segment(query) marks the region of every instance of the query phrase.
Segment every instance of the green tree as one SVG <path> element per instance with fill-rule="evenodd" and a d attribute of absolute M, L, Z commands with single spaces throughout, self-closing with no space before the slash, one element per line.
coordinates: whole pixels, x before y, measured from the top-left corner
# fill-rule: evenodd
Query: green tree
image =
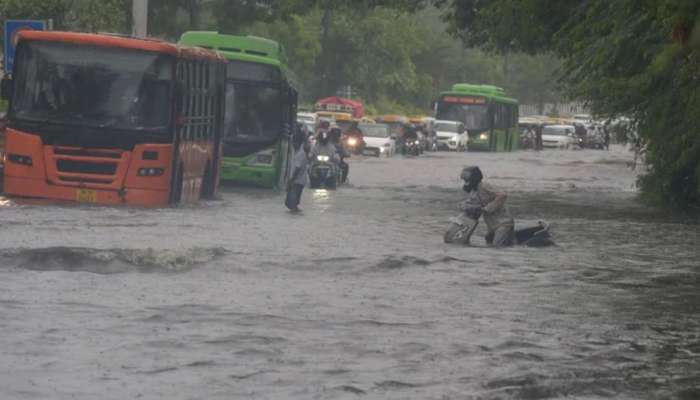
<path fill-rule="evenodd" d="M 683 207 L 697 207 L 700 203 L 700 33 L 700 2 L 693 0 L 524 0 L 516 2 L 511 0 L 444 0 L 439 3 L 448 10 L 447 16 L 456 32 L 468 42 L 499 51 L 554 52 L 564 60 L 560 79 L 570 97 L 587 101 L 599 116 L 625 115 L 632 118 L 641 138 L 647 145 L 648 174 L 640 179 L 640 184 L 646 197 L 668 205 Z M 520 22 L 505 29 L 500 23 L 514 15 L 519 15 Z"/>
<path fill-rule="evenodd" d="M 96 32 L 100 31 L 123 32 L 125 24 L 126 14 L 125 0 L 0 0 L 0 13 L 3 22 L 7 19 L 41 19 L 45 20 L 52 19 L 56 29 Z"/>

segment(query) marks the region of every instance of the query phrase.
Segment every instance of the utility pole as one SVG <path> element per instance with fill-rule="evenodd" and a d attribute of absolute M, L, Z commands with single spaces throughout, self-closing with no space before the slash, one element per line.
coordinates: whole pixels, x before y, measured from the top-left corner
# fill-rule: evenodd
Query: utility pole
<path fill-rule="evenodd" d="M 148 22 L 148 0 L 132 0 L 132 35 L 135 37 L 139 37 L 143 38 L 147 36 L 148 32 L 147 26 Z"/>

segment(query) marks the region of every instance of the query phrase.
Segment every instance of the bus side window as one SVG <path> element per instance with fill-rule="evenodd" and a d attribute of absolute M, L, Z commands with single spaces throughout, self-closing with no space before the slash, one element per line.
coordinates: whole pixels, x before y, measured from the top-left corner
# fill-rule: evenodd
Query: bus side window
<path fill-rule="evenodd" d="M 186 79 L 187 70 L 185 61 L 179 61 L 177 69 L 177 86 L 176 95 L 178 96 L 177 103 L 177 121 L 176 132 L 177 136 L 180 140 L 184 140 L 186 134 L 187 124 L 187 95 L 188 91 Z"/>
<path fill-rule="evenodd" d="M 194 62 L 193 65 L 194 76 L 193 83 L 193 94 L 194 106 L 192 115 L 193 117 L 193 131 L 191 135 L 191 140 L 197 140 L 201 138 L 202 118 L 202 70 L 200 62 Z"/>

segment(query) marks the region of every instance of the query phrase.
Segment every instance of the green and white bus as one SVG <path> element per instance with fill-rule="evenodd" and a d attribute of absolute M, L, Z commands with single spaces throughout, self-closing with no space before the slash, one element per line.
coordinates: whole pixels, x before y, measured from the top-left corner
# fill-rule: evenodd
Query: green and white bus
<path fill-rule="evenodd" d="M 235 36 L 206 31 L 191 31 L 183 34 L 179 44 L 200 47 L 220 52 L 227 60 L 226 115 L 226 132 L 223 149 L 224 155 L 221 168 L 221 180 L 226 182 L 270 188 L 283 188 L 289 176 L 289 167 L 293 150 L 290 144 L 290 136 L 296 121 L 298 90 L 293 75 L 287 66 L 286 54 L 282 45 L 272 40 L 251 36 Z"/>
<path fill-rule="evenodd" d="M 502 88 L 489 85 L 478 85 L 461 83 L 455 85 L 448 91 L 441 93 L 436 105 L 436 119 L 458 121 L 463 123 L 468 132 L 468 151 L 512 151 L 517 150 L 519 143 L 518 118 L 518 100 L 507 97 Z"/>

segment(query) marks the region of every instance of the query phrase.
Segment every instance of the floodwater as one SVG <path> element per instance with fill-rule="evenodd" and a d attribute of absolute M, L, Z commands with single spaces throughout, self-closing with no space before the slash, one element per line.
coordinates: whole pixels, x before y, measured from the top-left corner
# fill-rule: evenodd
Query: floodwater
<path fill-rule="evenodd" d="M 644 207 L 636 199 L 630 153 L 618 146 L 611 151 L 554 151 L 499 154 L 430 154 L 412 159 L 352 159 L 351 184 L 333 192 L 305 190 L 302 216 L 285 212 L 280 194 L 250 189 L 224 188 L 220 200 L 187 207 L 154 210 L 26 203 L 0 198 L 0 399 L 536 399 L 700 399 L 700 232 L 698 221 Z M 483 247 L 484 226 L 478 227 L 473 248 L 442 244 L 442 235 L 461 198 L 459 172 L 467 164 L 480 164 L 488 181 L 509 191 L 509 204 L 517 222 L 549 221 L 558 247 L 540 249 L 517 247 L 501 250 Z"/>

